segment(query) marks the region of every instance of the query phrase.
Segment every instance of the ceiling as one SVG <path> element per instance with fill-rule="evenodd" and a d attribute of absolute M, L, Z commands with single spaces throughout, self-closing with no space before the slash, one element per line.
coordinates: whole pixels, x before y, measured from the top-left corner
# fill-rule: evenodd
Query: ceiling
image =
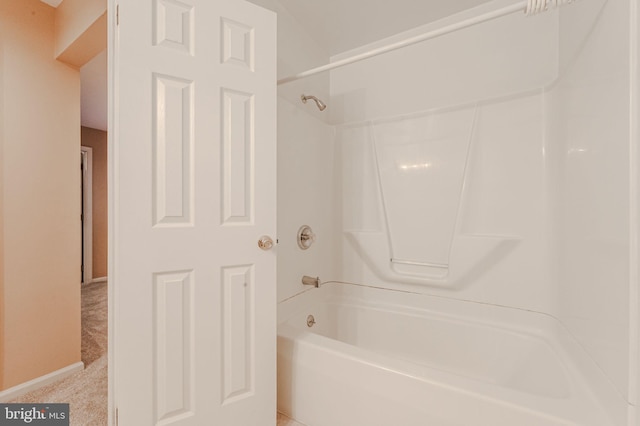
<path fill-rule="evenodd" d="M 278 3 L 284 8 L 303 26 L 308 29 L 309 34 L 322 46 L 326 48 L 331 56 L 393 35 L 425 24 L 482 4 L 490 0 L 269 0 Z M 107 88 L 106 78 L 107 72 L 106 55 L 104 51 L 81 69 L 82 113 L 82 125 L 105 130 L 107 126 Z M 54 7 L 58 6 L 63 0 L 40 0 Z M 254 1 L 258 3 L 270 3 L 267 1 Z"/>
<path fill-rule="evenodd" d="M 489 0 L 277 0 L 298 20 L 321 45 L 326 47 L 331 56 L 428 23 L 482 4 Z"/>

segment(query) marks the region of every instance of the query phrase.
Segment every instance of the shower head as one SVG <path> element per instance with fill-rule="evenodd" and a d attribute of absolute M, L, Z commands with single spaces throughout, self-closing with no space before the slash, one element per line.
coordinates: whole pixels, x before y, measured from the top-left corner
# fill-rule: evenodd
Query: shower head
<path fill-rule="evenodd" d="M 326 104 L 325 104 L 320 100 L 316 97 L 311 95 L 306 95 L 302 94 L 301 97 L 302 102 L 305 103 L 310 99 L 314 101 L 320 111 L 324 111 L 326 108 Z"/>

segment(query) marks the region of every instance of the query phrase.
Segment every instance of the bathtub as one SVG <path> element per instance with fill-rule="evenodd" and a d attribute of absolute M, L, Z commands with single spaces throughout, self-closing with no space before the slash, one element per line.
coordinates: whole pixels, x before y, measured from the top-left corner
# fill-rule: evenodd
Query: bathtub
<path fill-rule="evenodd" d="M 599 401 L 604 400 L 593 387 L 607 387 L 597 368 L 552 317 L 513 309 L 344 284 L 328 284 L 318 289 L 313 289 L 280 304 L 278 334 L 278 410 L 308 426 L 352 426 L 537 425 L 606 425 L 617 424 Z"/>

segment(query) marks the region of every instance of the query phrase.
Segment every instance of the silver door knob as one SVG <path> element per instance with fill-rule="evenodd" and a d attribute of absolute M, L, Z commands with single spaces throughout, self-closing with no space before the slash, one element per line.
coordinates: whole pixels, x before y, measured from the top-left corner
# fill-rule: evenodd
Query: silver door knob
<path fill-rule="evenodd" d="M 271 237 L 267 236 L 262 236 L 258 241 L 258 247 L 263 250 L 269 250 L 273 247 L 274 243 Z"/>

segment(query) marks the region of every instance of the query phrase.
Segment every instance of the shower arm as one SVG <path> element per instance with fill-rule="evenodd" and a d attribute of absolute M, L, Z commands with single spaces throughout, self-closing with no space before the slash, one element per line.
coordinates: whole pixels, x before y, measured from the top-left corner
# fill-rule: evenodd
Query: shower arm
<path fill-rule="evenodd" d="M 315 96 L 302 94 L 301 99 L 303 103 L 307 103 L 307 100 L 311 99 L 312 100 L 316 103 L 316 105 L 320 111 L 324 111 L 325 108 L 326 110 L 326 104 L 319 99 Z"/>

